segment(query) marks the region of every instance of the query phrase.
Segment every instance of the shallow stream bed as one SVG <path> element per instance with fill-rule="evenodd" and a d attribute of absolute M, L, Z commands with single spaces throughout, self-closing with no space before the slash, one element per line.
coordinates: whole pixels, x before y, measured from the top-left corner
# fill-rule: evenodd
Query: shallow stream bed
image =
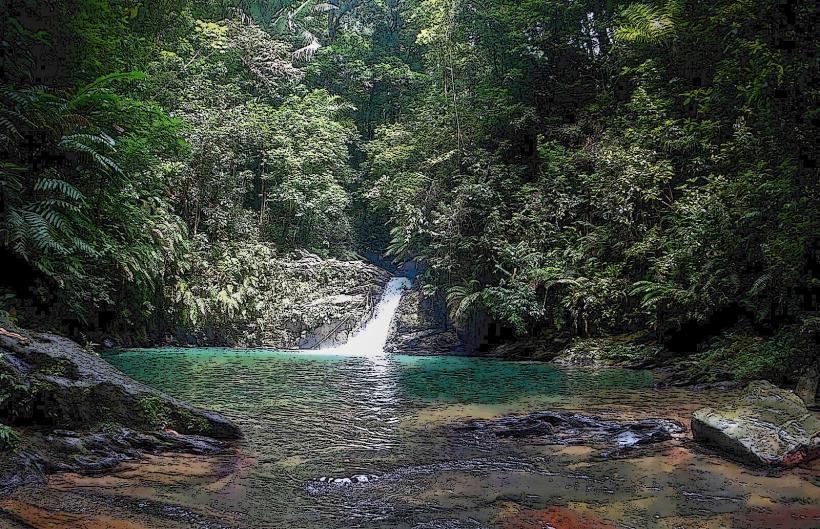
<path fill-rule="evenodd" d="M 24 487 L 0 502 L 7 514 L 0 526 L 45 528 L 124 529 L 157 528 L 489 528 L 525 529 L 546 528 L 820 528 L 820 468 L 819 464 L 780 472 L 766 472 L 730 462 L 691 441 L 687 423 L 692 410 L 733 397 L 731 392 L 652 388 L 649 372 L 618 370 L 564 370 L 545 364 L 458 357 L 363 357 L 332 354 L 216 349 L 155 349 L 115 352 L 105 357 L 125 373 L 193 404 L 218 411 L 237 422 L 247 436 L 230 453 L 217 456 L 158 455 L 124 465 L 106 476 L 54 475 L 46 488 Z M 481 435 L 462 428 L 466 421 L 530 413 L 542 410 L 568 410 L 612 420 L 657 418 L 678 419 L 687 429 L 670 440 L 625 451 L 582 441 L 560 444 L 542 436 L 511 438 Z"/>

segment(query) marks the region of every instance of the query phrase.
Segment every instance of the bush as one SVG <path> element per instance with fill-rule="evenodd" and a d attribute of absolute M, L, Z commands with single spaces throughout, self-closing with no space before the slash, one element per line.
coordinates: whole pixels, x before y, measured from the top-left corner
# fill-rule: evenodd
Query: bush
<path fill-rule="evenodd" d="M 20 440 L 19 434 L 12 428 L 4 424 L 0 423 L 0 451 L 12 450 L 19 446 Z"/>
<path fill-rule="evenodd" d="M 783 328 L 770 337 L 756 336 L 742 333 L 736 329 L 729 330 L 710 342 L 707 346 L 706 350 L 694 357 L 690 372 L 698 379 L 713 381 L 726 378 L 746 382 L 757 379 L 765 379 L 775 382 L 786 382 L 801 366 L 801 362 L 810 350 L 798 326 L 789 326 Z"/>

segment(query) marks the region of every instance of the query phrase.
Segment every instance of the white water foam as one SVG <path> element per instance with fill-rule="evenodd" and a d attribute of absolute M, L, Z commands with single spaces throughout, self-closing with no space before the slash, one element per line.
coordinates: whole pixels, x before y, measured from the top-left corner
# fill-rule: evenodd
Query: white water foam
<path fill-rule="evenodd" d="M 323 352 L 356 356 L 379 357 L 383 355 L 392 320 L 395 314 L 404 291 L 410 288 L 412 282 L 406 277 L 394 277 L 387 284 L 380 300 L 374 311 L 373 317 L 343 345 L 320 349 Z"/>

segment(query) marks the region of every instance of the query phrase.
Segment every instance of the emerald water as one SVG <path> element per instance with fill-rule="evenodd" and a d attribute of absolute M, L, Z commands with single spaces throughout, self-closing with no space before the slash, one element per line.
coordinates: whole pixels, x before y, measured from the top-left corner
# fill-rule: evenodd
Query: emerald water
<path fill-rule="evenodd" d="M 622 370 L 559 369 L 549 364 L 460 357 L 360 356 L 341 349 L 311 353 L 221 349 L 149 349 L 105 353 L 106 359 L 127 374 L 183 400 L 224 414 L 240 426 L 246 437 L 220 455 L 161 454 L 123 463 L 112 472 L 96 476 L 60 473 L 49 477 L 47 488 L 22 486 L 2 506 L 28 525 L 18 527 L 105 529 L 333 529 L 337 528 L 454 529 L 639 529 L 820 528 L 820 464 L 778 472 L 749 469 L 692 442 L 687 431 L 670 440 L 617 452 L 581 436 L 560 442 L 548 435 L 498 437 L 464 428 L 465 421 L 550 410 L 563 410 L 617 420 L 657 418 L 676 419 L 686 426 L 692 410 L 734 398 L 732 392 L 653 388 L 651 373 Z"/>
<path fill-rule="evenodd" d="M 651 388 L 652 375 L 640 371 L 560 369 L 549 364 L 460 357 L 348 356 L 342 354 L 218 349 L 150 349 L 106 354 L 107 360 L 132 377 L 196 405 L 219 411 L 239 424 L 246 436 L 231 454 L 214 457 L 171 456 L 134 464 L 108 478 L 62 478 L 51 485 L 62 494 L 82 488 L 85 502 L 93 491 L 109 509 L 115 496 L 122 516 L 139 527 L 333 528 L 338 527 L 452 528 L 687 527 L 814 527 L 819 515 L 807 507 L 817 503 L 817 469 L 802 469 L 780 478 L 751 471 L 692 445 L 687 436 L 615 457 L 580 441 L 577 445 L 550 445 L 544 441 L 503 439 L 490 442 L 455 432 L 465 420 L 558 409 L 571 410 L 607 418 L 676 418 L 684 422 L 693 409 L 732 396 L 726 393 Z M 175 519 L 168 509 L 182 509 L 199 522 Z M 154 503 L 166 506 L 150 514 L 144 510 Z"/>
<path fill-rule="evenodd" d="M 322 353 L 215 349 L 157 349 L 128 351 L 107 355 L 107 359 L 126 374 L 187 402 L 222 413 L 239 424 L 246 436 L 245 447 L 260 458 L 259 474 L 272 473 L 278 461 L 296 458 L 304 462 L 290 471 L 285 484 L 288 488 L 305 480 L 323 475 L 377 474 L 393 466 L 435 460 L 440 454 L 423 431 L 416 431 L 412 425 L 436 412 L 460 405 L 513 411 L 535 410 L 551 401 L 578 401 L 585 396 L 618 403 L 628 391 L 649 386 L 652 376 L 645 372 L 621 370 L 591 371 L 563 371 L 544 363 L 517 363 L 465 357 L 427 357 L 393 356 L 373 358 Z"/>

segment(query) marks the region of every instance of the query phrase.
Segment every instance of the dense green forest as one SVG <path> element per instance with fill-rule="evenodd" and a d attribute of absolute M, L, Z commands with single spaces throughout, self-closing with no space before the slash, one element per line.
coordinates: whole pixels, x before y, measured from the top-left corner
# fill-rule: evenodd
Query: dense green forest
<path fill-rule="evenodd" d="M 577 1 L 559 0 L 169 0 L 146 2 L 131 0 L 14 1 L 2 1 L 2 85 L 0 89 L 0 242 L 4 262 L 0 315 L 21 325 L 145 335 L 156 326 L 248 317 L 261 308 L 249 302 L 267 260 L 305 251 L 324 257 L 417 262 L 423 295 L 443 300 L 456 327 L 480 316 L 505 325 L 518 340 L 549 335 L 588 338 L 618 336 L 691 354 L 696 369 L 718 369 L 735 378 L 784 377 L 817 359 L 820 228 L 820 185 L 817 172 L 818 102 L 817 6 L 813 3 L 760 0 Z"/>

